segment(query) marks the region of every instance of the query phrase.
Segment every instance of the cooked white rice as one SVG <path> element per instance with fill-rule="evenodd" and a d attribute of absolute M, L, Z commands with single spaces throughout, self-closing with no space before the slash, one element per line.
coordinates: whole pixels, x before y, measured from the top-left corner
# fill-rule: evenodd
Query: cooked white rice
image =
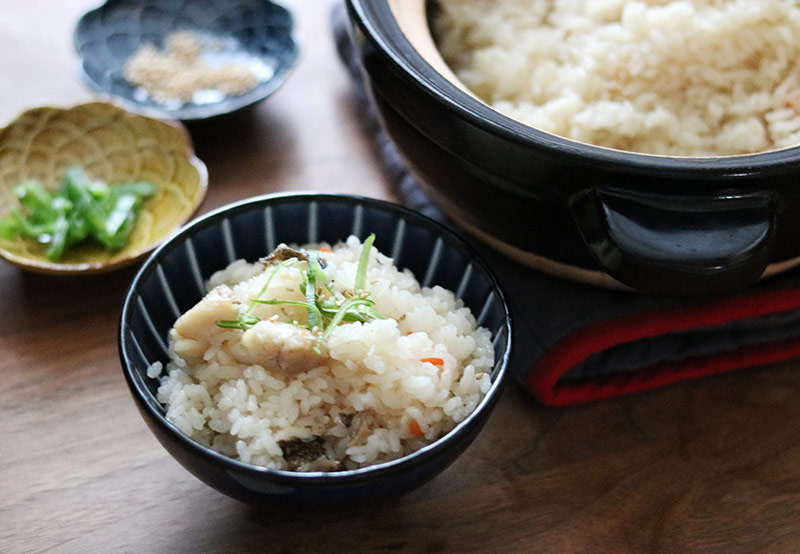
<path fill-rule="evenodd" d="M 219 328 L 215 321 L 234 318 L 249 307 L 276 266 L 239 260 L 211 277 L 206 298 L 180 318 L 170 332 L 170 356 L 157 396 L 167 408 L 167 418 L 190 437 L 238 460 L 267 467 L 303 471 L 357 468 L 401 457 L 439 438 L 474 410 L 489 388 L 494 355 L 489 330 L 477 328 L 474 316 L 453 293 L 440 287 L 422 288 L 409 271 L 399 271 L 390 259 L 372 248 L 367 275 L 367 289 L 384 319 L 340 324 L 320 346 L 321 356 L 307 348 L 316 335 L 291 323 L 308 321 L 305 307 L 257 305 L 252 313 L 262 320 L 247 331 Z M 362 243 L 352 237 L 322 255 L 327 265 L 325 269 L 340 290 L 353 289 Z M 305 263 L 280 269 L 261 298 L 304 300 L 298 286 Z M 324 460 L 288 460 L 287 445 L 302 445 L 300 438 L 317 447 L 324 443 Z M 162 367 L 155 363 L 148 375 L 159 376 Z"/>
<path fill-rule="evenodd" d="M 795 0 L 476 0 L 439 0 L 440 12 L 432 23 L 441 54 L 468 88 L 499 111 L 530 126 L 574 140 L 622 150 L 666 155 L 691 156 L 735 155 L 793 146 L 800 143 L 800 8 Z"/>

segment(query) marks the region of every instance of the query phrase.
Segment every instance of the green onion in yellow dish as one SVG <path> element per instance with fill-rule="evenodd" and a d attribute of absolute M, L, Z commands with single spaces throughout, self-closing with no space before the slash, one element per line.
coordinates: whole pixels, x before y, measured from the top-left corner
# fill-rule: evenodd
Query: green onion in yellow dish
<path fill-rule="evenodd" d="M 54 192 L 50 192 L 37 180 L 26 181 L 14 187 L 14 193 L 19 202 L 19 207 L 12 207 L 9 215 L 0 220 L 0 238 L 11 239 L 19 236 L 28 237 L 46 246 L 46 257 L 51 261 L 56 262 L 69 247 L 87 241 L 92 241 L 111 251 L 118 251 L 127 244 L 143 202 L 156 193 L 156 186 L 146 181 L 123 182 L 110 185 L 103 182 L 89 179 L 81 167 L 71 167 L 66 172 L 63 180 Z"/>

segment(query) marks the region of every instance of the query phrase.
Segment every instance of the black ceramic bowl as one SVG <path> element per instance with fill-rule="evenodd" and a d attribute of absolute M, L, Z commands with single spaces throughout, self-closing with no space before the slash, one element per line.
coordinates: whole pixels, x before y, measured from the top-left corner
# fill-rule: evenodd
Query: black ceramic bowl
<path fill-rule="evenodd" d="M 622 283 L 645 291 L 680 295 L 718 293 L 742 289 L 758 279 L 794 265 L 800 255 L 800 147 L 749 155 L 701 158 L 655 156 L 613 150 L 576 142 L 534 129 L 502 115 L 467 92 L 441 60 L 427 29 L 424 0 L 347 0 L 355 43 L 383 123 L 426 191 L 449 216 L 503 252 L 538 268 L 590 282 L 611 285 Z"/>
<path fill-rule="evenodd" d="M 130 109 L 160 114 L 168 118 L 184 120 L 199 120 L 234 112 L 263 100 L 277 90 L 287 79 L 298 58 L 298 47 L 293 35 L 293 19 L 291 13 L 284 7 L 266 0 L 206 0 L 198 3 L 181 0 L 107 0 L 104 4 L 84 14 L 79 20 L 74 33 L 74 44 L 79 57 L 83 78 L 93 90 L 113 97 Z M 242 95 L 228 95 L 202 103 L 166 104 L 153 101 L 138 87 L 127 81 L 124 74 L 125 63 L 143 44 L 149 43 L 163 50 L 166 37 L 178 30 L 187 30 L 221 39 L 224 45 L 223 52 L 226 56 L 246 55 L 265 71 L 256 87 Z"/>
<path fill-rule="evenodd" d="M 125 299 L 119 330 L 119 352 L 124 374 L 141 415 L 163 446 L 195 476 L 223 493 L 247 502 L 277 506 L 292 504 L 321 505 L 387 499 L 417 487 L 447 467 L 471 443 L 493 410 L 503 384 L 511 346 L 510 318 L 502 293 L 488 266 L 456 236 L 437 223 L 400 206 L 361 197 L 307 193 L 259 197 L 223 207 L 191 223 L 156 250 L 139 271 Z M 241 463 L 194 442 L 166 419 L 164 408 L 156 399 L 157 381 L 147 377 L 147 368 L 155 361 L 168 362 L 165 343 L 168 331 L 179 315 L 202 298 L 206 278 L 239 257 L 253 261 L 271 252 L 278 243 L 335 242 L 353 234 L 363 239 L 373 231 L 376 235 L 375 247 L 393 257 L 397 266 L 411 269 L 424 286 L 438 284 L 456 292 L 477 317 L 479 324 L 492 332 L 496 358 L 491 388 L 474 412 L 442 439 L 402 459 L 362 469 L 332 473 L 278 471 Z"/>

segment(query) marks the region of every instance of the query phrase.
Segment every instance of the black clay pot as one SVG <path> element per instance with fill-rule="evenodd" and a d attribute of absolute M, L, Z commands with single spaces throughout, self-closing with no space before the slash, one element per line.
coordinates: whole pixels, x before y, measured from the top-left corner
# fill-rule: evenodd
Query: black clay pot
<path fill-rule="evenodd" d="M 394 0 L 347 0 L 353 35 L 381 120 L 425 190 L 447 215 L 502 251 L 530 265 L 592 283 L 625 285 L 648 292 L 681 295 L 714 294 L 743 289 L 758 279 L 791 267 L 800 255 L 800 190 L 796 183 L 800 169 L 800 147 L 749 155 L 701 158 L 655 156 L 601 148 L 558 137 L 521 124 L 490 108 L 452 81 L 431 56 L 430 38 L 409 38 L 408 4 Z"/>

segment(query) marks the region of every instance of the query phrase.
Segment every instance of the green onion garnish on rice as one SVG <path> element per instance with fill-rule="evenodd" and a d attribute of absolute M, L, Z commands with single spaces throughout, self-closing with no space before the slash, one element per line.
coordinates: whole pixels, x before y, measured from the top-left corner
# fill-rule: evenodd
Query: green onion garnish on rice
<path fill-rule="evenodd" d="M 374 233 L 368 236 L 364 241 L 360 257 L 354 285 L 354 293 L 357 297 L 361 291 L 365 290 L 366 282 L 366 274 L 370 251 L 375 239 Z"/>
<path fill-rule="evenodd" d="M 306 301 L 273 299 L 262 299 L 274 277 L 285 267 L 301 263 L 297 256 L 287 259 L 274 268 L 256 298 L 252 300 L 248 309 L 235 320 L 220 320 L 215 323 L 221 328 L 247 330 L 261 321 L 259 317 L 252 315 L 252 311 L 256 305 L 286 305 L 306 308 L 308 315 L 308 323 L 294 323 L 320 333 L 312 348 L 315 353 L 321 354 L 320 346 L 342 322 L 366 322 L 384 317 L 374 308 L 375 303 L 366 289 L 369 255 L 376 236 L 371 233 L 364 241 L 360 255 L 354 283 L 354 290 L 349 296 L 336 288 L 324 268 L 318 251 L 308 252 L 307 268 L 301 275 L 300 290 Z M 324 289 L 331 295 L 327 298 L 321 297 L 319 289 Z"/>

